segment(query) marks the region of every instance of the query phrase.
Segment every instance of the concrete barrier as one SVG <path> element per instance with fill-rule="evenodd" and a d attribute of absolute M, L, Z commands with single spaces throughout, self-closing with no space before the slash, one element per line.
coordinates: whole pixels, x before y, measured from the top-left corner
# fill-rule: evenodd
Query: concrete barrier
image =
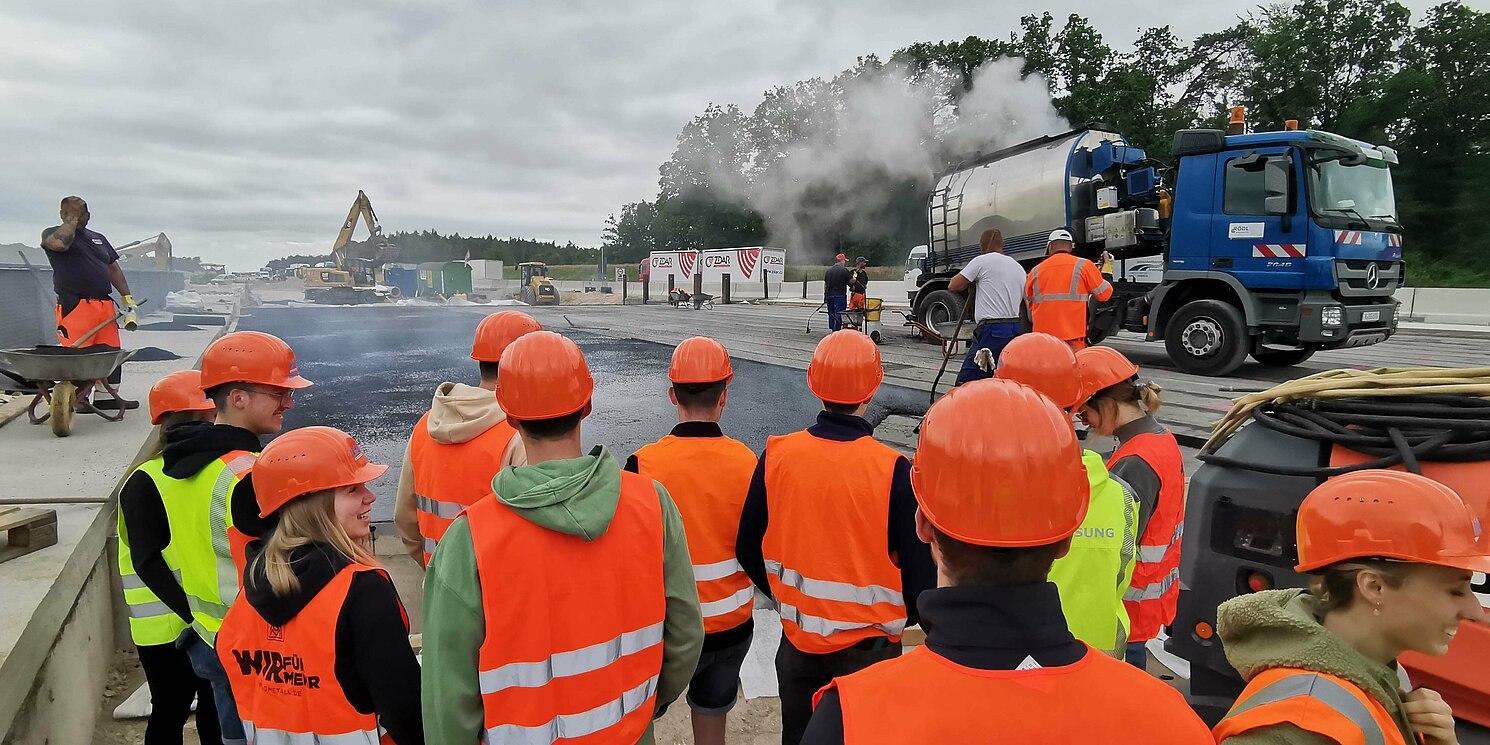
<path fill-rule="evenodd" d="M 1428 323 L 1479 325 L 1490 325 L 1490 289 L 1448 288 L 1403 288 L 1396 293 L 1396 298 L 1402 302 L 1401 315 L 1404 319 L 1416 320 Z"/>
<path fill-rule="evenodd" d="M 38 344 L 55 344 L 57 340 L 55 329 L 55 296 L 52 292 L 52 273 L 44 257 L 36 257 L 28 253 L 27 258 L 35 265 L 40 284 L 23 263 L 0 263 L 0 348 L 27 347 Z M 148 300 L 147 311 L 157 311 L 164 307 L 167 293 L 184 289 L 188 275 L 183 272 L 128 269 L 126 277 L 136 300 Z"/>

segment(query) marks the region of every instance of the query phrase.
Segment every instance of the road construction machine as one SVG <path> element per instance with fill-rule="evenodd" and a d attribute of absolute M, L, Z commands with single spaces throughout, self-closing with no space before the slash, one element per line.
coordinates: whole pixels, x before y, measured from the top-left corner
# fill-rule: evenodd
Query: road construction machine
<path fill-rule="evenodd" d="M 144 256 L 153 254 L 156 261 L 157 268 L 163 270 L 170 270 L 172 266 L 172 245 L 168 237 L 164 233 L 160 233 L 155 236 L 118 247 L 115 251 L 122 257 Z"/>
<path fill-rule="evenodd" d="M 1403 281 L 1403 229 L 1397 218 L 1390 169 L 1398 161 L 1394 150 L 1320 131 L 1246 132 L 1244 112 L 1235 111 L 1229 130 L 1188 129 L 1174 135 L 1174 166 L 1163 164 L 1110 128 L 1098 125 L 1037 139 L 974 158 L 937 179 L 928 203 L 929 238 L 910 297 L 913 321 L 948 336 L 962 314 L 966 298 L 947 289 L 950 279 L 979 253 L 979 237 L 990 227 L 1002 231 L 1006 252 L 1030 269 L 1046 257 L 1046 235 L 1058 228 L 1073 232 L 1077 254 L 1099 262 L 1106 252 L 1114 258 L 1114 298 L 1092 312 L 1091 343 L 1124 329 L 1164 343 L 1171 360 L 1186 373 L 1225 376 L 1251 356 L 1262 365 L 1297 365 L 1319 350 L 1377 344 L 1395 333 L 1397 304 L 1392 295 Z"/>
<path fill-rule="evenodd" d="M 396 260 L 399 249 L 384 236 L 369 199 L 363 191 L 359 190 L 331 250 L 333 267 L 317 267 L 304 269 L 305 300 L 320 304 L 357 304 L 382 302 L 392 294 L 389 289 L 375 284 L 376 268 L 386 262 Z M 359 221 L 364 222 L 370 234 L 369 240 L 359 244 L 353 243 L 351 239 Z"/>
<path fill-rule="evenodd" d="M 559 305 L 559 296 L 556 287 L 548 277 L 546 264 L 542 262 L 523 262 L 518 264 L 520 284 L 519 298 L 522 302 L 532 305 Z"/>
<path fill-rule="evenodd" d="M 1218 605 L 1234 597 L 1267 590 L 1308 586 L 1309 577 L 1297 572 L 1296 517 L 1304 496 L 1328 478 L 1368 467 L 1416 472 L 1453 488 L 1478 516 L 1490 515 L 1490 369 L 1426 369 L 1335 370 L 1318 373 L 1240 398 L 1203 449 L 1187 493 L 1180 569 L 1177 613 L 1165 639 L 1148 643 L 1155 662 L 1186 681 L 1187 696 L 1200 715 L 1212 724 L 1225 714 L 1245 684 L 1228 662 L 1216 627 Z M 1435 658 L 1409 651 L 1398 658 L 1413 686 L 1438 691 L 1460 720 L 1460 742 L 1490 744 L 1490 628 L 1485 619 L 1462 622 L 1447 655 Z M 1477 573 L 1470 588 L 1490 614 L 1490 579 Z"/>

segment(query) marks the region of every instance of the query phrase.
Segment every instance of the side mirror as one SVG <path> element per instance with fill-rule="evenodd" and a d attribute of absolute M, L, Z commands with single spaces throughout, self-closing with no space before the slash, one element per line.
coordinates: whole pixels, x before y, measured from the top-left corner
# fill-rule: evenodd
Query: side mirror
<path fill-rule="evenodd" d="M 1273 157 L 1266 160 L 1264 166 L 1264 212 L 1269 215 L 1286 215 L 1292 213 L 1292 201 L 1289 187 L 1290 183 L 1291 159 L 1286 157 Z"/>

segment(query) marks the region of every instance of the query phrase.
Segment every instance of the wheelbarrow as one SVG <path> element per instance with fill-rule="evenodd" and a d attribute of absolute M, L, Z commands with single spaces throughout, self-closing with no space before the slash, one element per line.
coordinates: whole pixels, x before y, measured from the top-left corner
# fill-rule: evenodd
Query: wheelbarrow
<path fill-rule="evenodd" d="M 50 421 L 51 429 L 55 436 L 64 437 L 71 435 L 79 386 L 93 381 L 117 401 L 117 410 L 112 413 L 84 404 L 84 412 L 96 414 L 109 421 L 121 421 L 125 412 L 124 400 L 115 386 L 105 379 L 135 354 L 136 350 L 81 348 L 53 346 L 39 346 L 29 349 L 0 350 L 0 365 L 13 377 L 31 381 L 37 391 L 27 410 L 28 418 L 33 425 Z M 44 401 L 47 405 L 44 412 L 38 415 L 37 410 Z"/>

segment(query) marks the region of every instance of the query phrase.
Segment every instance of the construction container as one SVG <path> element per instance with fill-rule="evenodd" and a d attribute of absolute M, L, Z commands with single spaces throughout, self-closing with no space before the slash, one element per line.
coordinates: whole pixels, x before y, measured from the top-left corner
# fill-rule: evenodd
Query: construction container
<path fill-rule="evenodd" d="M 379 283 L 395 288 L 398 292 L 396 296 L 413 297 L 418 295 L 420 286 L 418 265 L 412 264 L 384 264 L 380 270 L 381 276 Z"/>

